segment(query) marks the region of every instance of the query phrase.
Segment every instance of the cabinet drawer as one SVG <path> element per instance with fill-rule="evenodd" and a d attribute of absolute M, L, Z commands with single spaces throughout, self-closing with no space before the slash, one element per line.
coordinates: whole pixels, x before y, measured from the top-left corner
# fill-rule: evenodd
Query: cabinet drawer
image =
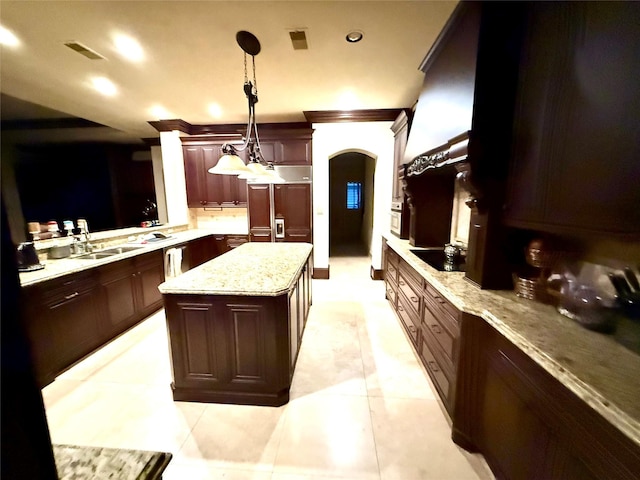
<path fill-rule="evenodd" d="M 390 248 L 387 247 L 386 251 L 386 255 L 388 263 L 392 264 L 397 267 L 399 261 L 399 257 L 397 253 Z"/>
<path fill-rule="evenodd" d="M 405 273 L 401 268 L 398 273 L 398 290 L 403 293 L 408 301 L 408 305 L 414 309 L 416 316 L 419 315 L 422 298 L 419 287 L 416 286 L 410 278 Z"/>
<path fill-rule="evenodd" d="M 423 319 L 422 325 L 423 335 L 427 335 L 437 342 L 446 356 L 446 361 L 451 369 L 453 370 L 455 355 L 455 348 L 457 337 L 454 337 L 448 329 L 443 326 L 434 312 L 432 312 L 429 305 L 425 302 L 422 319 Z"/>
<path fill-rule="evenodd" d="M 427 342 L 427 337 L 422 336 L 422 346 L 420 354 L 424 364 L 437 389 L 440 396 L 448 411 L 451 411 L 451 394 L 452 375 L 448 373 L 436 359 L 433 353 L 431 345 Z"/>
<path fill-rule="evenodd" d="M 406 330 L 409 334 L 417 348 L 419 345 L 418 340 L 418 336 L 420 321 L 417 313 L 413 311 L 412 307 L 407 306 L 408 301 L 402 293 L 398 293 L 397 298 L 397 312 Z"/>
<path fill-rule="evenodd" d="M 386 290 L 386 298 L 388 299 L 395 309 L 397 297 L 396 286 L 392 283 L 388 281 L 385 282 Z"/>
<path fill-rule="evenodd" d="M 423 278 L 420 274 L 413 269 L 410 265 L 403 260 L 400 260 L 398 264 L 399 274 L 401 274 L 407 279 L 411 281 L 416 287 L 418 292 L 422 290 Z"/>
<path fill-rule="evenodd" d="M 97 287 L 97 281 L 92 273 L 86 274 L 77 274 L 64 277 L 62 279 L 45 283 L 46 287 L 41 287 L 42 299 L 45 304 L 50 306 L 64 302 L 72 299 L 92 290 Z"/>
<path fill-rule="evenodd" d="M 390 263 L 387 263 L 387 270 L 385 274 L 385 278 L 389 281 L 391 281 L 395 284 L 397 284 L 398 280 L 397 274 L 398 275 L 397 267 Z"/>
<path fill-rule="evenodd" d="M 425 294 L 425 299 L 433 308 L 434 313 L 438 312 L 440 315 L 436 315 L 446 327 L 447 326 L 456 337 L 459 333 L 460 329 L 459 324 L 459 310 L 441 296 L 439 292 L 428 283 L 426 281 L 424 290 Z"/>

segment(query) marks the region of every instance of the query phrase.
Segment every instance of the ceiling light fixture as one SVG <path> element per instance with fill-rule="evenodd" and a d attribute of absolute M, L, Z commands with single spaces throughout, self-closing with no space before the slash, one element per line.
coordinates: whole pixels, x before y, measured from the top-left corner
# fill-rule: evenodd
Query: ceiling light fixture
<path fill-rule="evenodd" d="M 136 62 L 140 62 L 144 60 L 144 52 L 138 41 L 133 38 L 123 34 L 114 34 L 113 39 L 115 47 L 119 54 L 129 61 Z"/>
<path fill-rule="evenodd" d="M 215 166 L 207 171 L 213 174 L 240 175 L 244 178 L 254 178 L 259 177 L 266 182 L 273 182 L 280 178 L 276 175 L 272 164 L 267 163 L 262 155 L 255 116 L 255 105 L 258 101 L 257 83 L 255 73 L 255 56 L 261 52 L 260 42 L 253 34 L 247 31 L 239 31 L 236 35 L 236 41 L 244 53 L 244 92 L 248 101 L 248 122 L 243 144 L 239 147 L 231 144 L 223 144 L 222 149 L 223 155 Z M 247 166 L 238 155 L 238 151 L 244 151 L 248 151 L 249 164 Z M 252 80 L 249 80 L 247 69 L 247 55 L 251 55 Z"/>
<path fill-rule="evenodd" d="M 16 47 L 20 45 L 20 40 L 16 37 L 14 33 L 2 26 L 0 26 L 0 45 L 11 47 Z"/>
<path fill-rule="evenodd" d="M 361 31 L 356 30 L 349 32 L 345 37 L 347 42 L 352 43 L 356 43 L 362 40 L 363 38 L 363 32 Z"/>
<path fill-rule="evenodd" d="M 96 90 L 104 95 L 109 96 L 114 96 L 117 92 L 117 88 L 112 81 L 105 77 L 94 77 L 92 80 L 92 84 Z"/>

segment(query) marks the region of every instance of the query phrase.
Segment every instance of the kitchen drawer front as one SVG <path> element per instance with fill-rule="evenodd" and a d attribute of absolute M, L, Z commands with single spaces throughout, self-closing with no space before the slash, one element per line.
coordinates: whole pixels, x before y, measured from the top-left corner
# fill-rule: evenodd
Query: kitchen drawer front
<path fill-rule="evenodd" d="M 423 281 L 423 277 L 417 272 L 407 263 L 403 259 L 398 263 L 399 275 L 403 276 L 414 284 L 419 293 L 422 289 Z"/>
<path fill-rule="evenodd" d="M 386 258 L 388 263 L 392 264 L 397 267 L 397 266 L 399 262 L 399 257 L 397 253 L 393 250 L 391 248 L 387 247 L 385 251 Z"/>
<path fill-rule="evenodd" d="M 427 282 L 425 282 L 424 296 L 425 300 L 433 307 L 432 309 L 434 313 L 438 313 L 437 317 L 442 322 L 439 322 L 449 329 L 454 336 L 458 336 L 460 332 L 459 317 L 459 310 L 440 295 L 440 293 L 436 290 Z"/>
<path fill-rule="evenodd" d="M 454 369 L 456 353 L 457 336 L 452 335 L 450 331 L 441 324 L 434 312 L 432 312 L 429 304 L 425 303 L 423 310 L 422 320 L 422 326 L 423 336 L 426 335 L 430 336 L 441 348 L 444 354 L 442 361 L 447 363 L 450 370 Z"/>
<path fill-rule="evenodd" d="M 420 320 L 418 315 L 409 304 L 409 302 L 402 293 L 398 293 L 397 298 L 397 313 L 404 325 L 405 329 L 410 336 L 417 349 L 419 347 L 418 338 L 420 326 Z"/>
<path fill-rule="evenodd" d="M 62 303 L 76 297 L 80 296 L 85 293 L 89 292 L 98 286 L 98 283 L 93 272 L 69 275 L 62 278 L 62 279 L 49 282 L 46 282 L 46 289 L 41 289 L 42 298 L 43 302 L 50 306 Z"/>
<path fill-rule="evenodd" d="M 398 278 L 398 273 L 397 266 L 394 265 L 388 262 L 387 265 L 387 269 L 385 273 L 385 279 L 394 283 L 397 284 Z"/>
<path fill-rule="evenodd" d="M 408 301 L 408 305 L 413 309 L 416 316 L 419 316 L 422 300 L 422 296 L 419 287 L 413 283 L 412 277 L 405 274 L 404 270 L 400 269 L 398 275 L 398 290 L 403 293 Z"/>
<path fill-rule="evenodd" d="M 437 360 L 437 355 L 433 355 L 439 350 L 433 345 L 429 336 L 423 335 L 421 341 L 422 342 L 420 354 L 424 365 L 433 381 L 444 404 L 451 415 L 452 411 L 452 389 L 454 382 L 454 374 L 445 366 Z"/>
<path fill-rule="evenodd" d="M 386 290 L 386 297 L 392 305 L 394 309 L 396 309 L 397 295 L 397 286 L 392 282 L 387 281 L 385 282 Z"/>

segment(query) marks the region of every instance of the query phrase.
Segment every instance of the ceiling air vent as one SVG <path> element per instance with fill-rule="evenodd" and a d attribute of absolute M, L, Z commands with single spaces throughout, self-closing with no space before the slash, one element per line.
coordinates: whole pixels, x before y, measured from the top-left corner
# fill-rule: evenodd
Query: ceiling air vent
<path fill-rule="evenodd" d="M 85 46 L 80 43 L 75 41 L 67 42 L 66 41 L 65 45 L 73 50 L 90 59 L 95 60 L 100 60 L 106 58 Z"/>
<path fill-rule="evenodd" d="M 304 31 L 290 31 L 289 33 L 292 43 L 294 50 L 304 50 L 308 49 L 306 35 Z"/>

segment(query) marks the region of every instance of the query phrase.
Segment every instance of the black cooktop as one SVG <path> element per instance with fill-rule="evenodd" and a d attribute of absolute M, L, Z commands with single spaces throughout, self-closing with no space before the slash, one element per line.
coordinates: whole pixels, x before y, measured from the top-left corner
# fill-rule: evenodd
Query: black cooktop
<path fill-rule="evenodd" d="M 429 265 L 439 271 L 465 271 L 465 263 L 452 263 L 448 261 L 443 249 L 428 249 L 422 250 L 412 249 L 410 252 Z"/>

